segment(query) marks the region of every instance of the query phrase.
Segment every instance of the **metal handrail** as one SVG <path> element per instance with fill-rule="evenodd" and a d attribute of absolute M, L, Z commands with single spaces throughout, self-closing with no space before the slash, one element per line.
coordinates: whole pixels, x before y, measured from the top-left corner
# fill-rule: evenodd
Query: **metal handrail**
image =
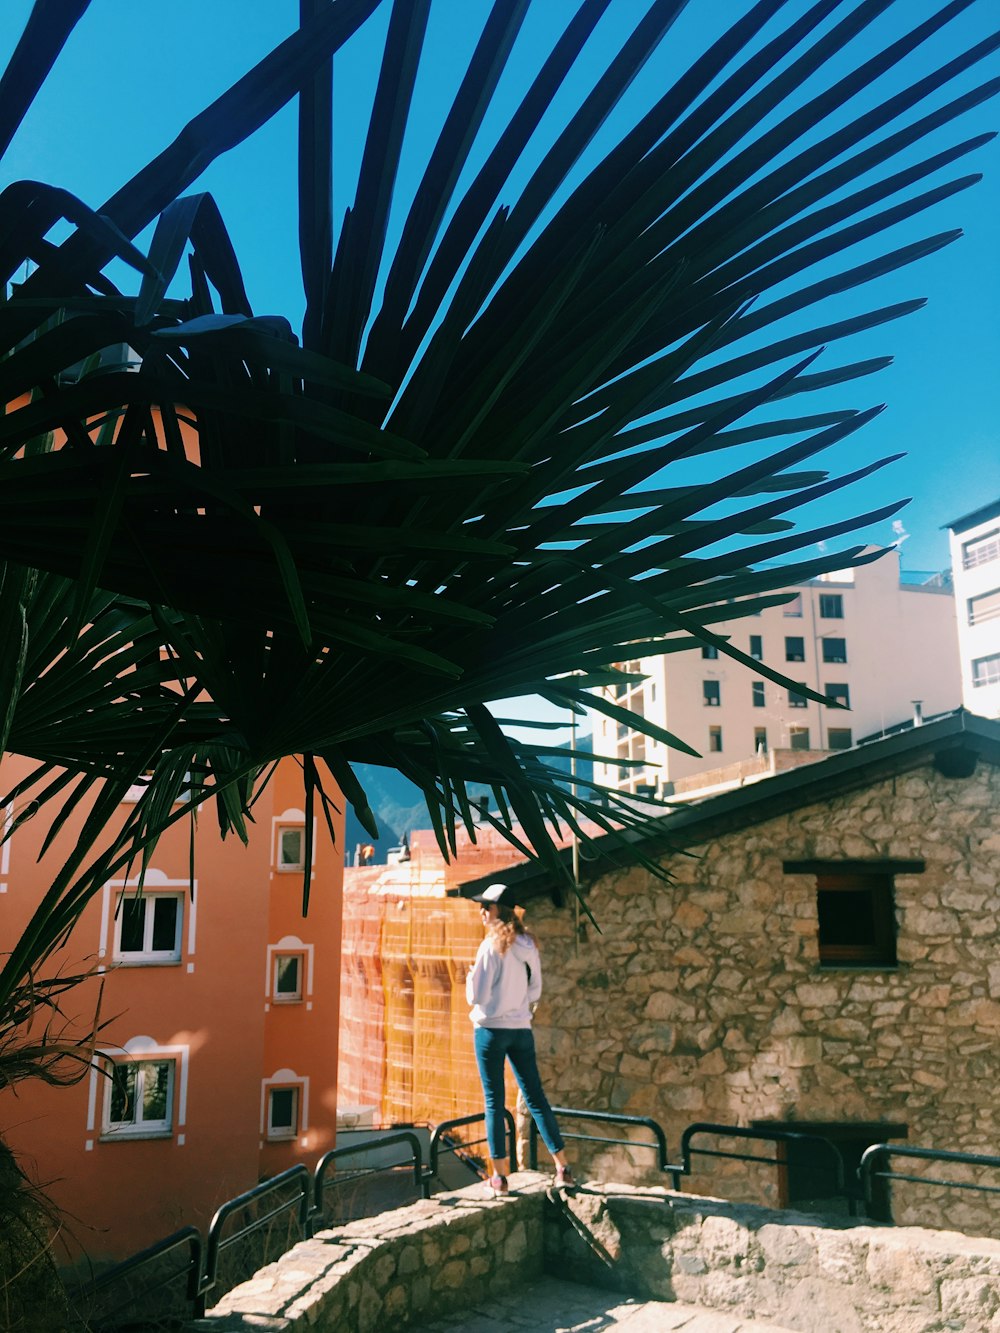
<path fill-rule="evenodd" d="M 881 1143 L 869 1146 L 862 1155 L 859 1171 L 866 1202 L 872 1203 L 873 1179 L 899 1180 L 989 1193 L 1000 1193 L 1000 1186 L 995 1186 L 899 1173 L 890 1170 L 880 1171 L 875 1169 L 876 1162 L 882 1157 L 894 1156 L 988 1167 L 1000 1169 L 1000 1157 L 945 1150 L 934 1150 L 908 1146 Z"/>
<path fill-rule="evenodd" d="M 658 1159 L 658 1169 L 665 1171 L 669 1169 L 666 1135 L 659 1123 L 651 1118 L 607 1112 L 599 1112 L 558 1106 L 551 1109 L 556 1118 L 597 1121 L 625 1126 L 635 1126 L 650 1129 L 656 1141 L 644 1141 L 577 1134 L 566 1132 L 563 1137 L 574 1141 L 607 1143 L 633 1147 L 656 1148 Z M 538 1160 L 537 1145 L 538 1135 L 537 1126 L 532 1118 L 529 1129 L 529 1162 L 531 1170 L 537 1170 Z"/>
<path fill-rule="evenodd" d="M 309 1214 L 309 1228 L 312 1232 L 325 1215 L 324 1196 L 327 1169 L 332 1163 L 354 1156 L 402 1143 L 409 1144 L 412 1153 L 408 1159 L 378 1167 L 363 1168 L 341 1178 L 338 1183 L 344 1183 L 384 1171 L 394 1170 L 412 1161 L 414 1173 L 414 1183 L 418 1189 L 422 1189 L 425 1174 L 422 1147 L 419 1137 L 411 1131 L 402 1130 L 377 1138 L 329 1150 L 317 1163 L 313 1175 L 312 1204 Z"/>
<path fill-rule="evenodd" d="M 832 1154 L 837 1194 L 847 1197 L 843 1160 L 840 1152 L 830 1140 L 820 1135 L 760 1127 L 741 1127 L 708 1122 L 697 1122 L 684 1129 L 681 1141 L 681 1163 L 670 1167 L 674 1190 L 680 1190 L 680 1176 L 692 1174 L 691 1159 L 693 1155 L 727 1158 L 734 1160 L 758 1162 L 769 1165 L 775 1165 L 775 1159 L 758 1155 L 729 1152 L 722 1150 L 691 1148 L 691 1141 L 697 1134 L 708 1133 L 723 1137 L 758 1140 L 777 1143 L 786 1142 L 811 1143 L 829 1149 Z"/>
<path fill-rule="evenodd" d="M 189 1247 L 186 1299 L 192 1302 L 194 1317 L 204 1316 L 207 1296 L 217 1283 L 220 1251 L 294 1207 L 298 1208 L 301 1235 L 307 1236 L 313 1223 L 322 1217 L 326 1170 L 336 1161 L 398 1143 L 409 1144 L 413 1156 L 401 1162 L 351 1173 L 346 1180 L 413 1163 L 414 1181 L 428 1199 L 441 1152 L 454 1152 L 486 1142 L 482 1139 L 442 1146 L 442 1140 L 452 1130 L 485 1121 L 485 1113 L 479 1112 L 440 1123 L 432 1129 L 426 1167 L 418 1135 L 406 1129 L 330 1151 L 319 1160 L 311 1176 L 305 1165 L 295 1166 L 220 1206 L 212 1219 L 204 1246 L 200 1232 L 189 1225 L 104 1273 L 90 1283 L 75 1290 L 71 1298 L 77 1301 L 87 1293 L 95 1295 L 157 1258 L 185 1246 Z M 816 1144 L 831 1152 L 838 1193 L 846 1195 L 844 1163 L 836 1144 L 823 1136 L 790 1130 L 742 1127 L 702 1121 L 687 1126 L 681 1137 L 681 1162 L 669 1164 L 665 1131 L 653 1118 L 554 1106 L 555 1115 L 564 1120 L 590 1121 L 649 1129 L 653 1138 L 645 1141 L 565 1132 L 566 1139 L 656 1150 L 659 1170 L 669 1173 L 677 1191 L 683 1176 L 692 1174 L 692 1157 L 705 1156 L 776 1165 L 775 1159 L 757 1154 L 693 1147 L 692 1140 L 700 1134 L 777 1143 L 792 1142 Z M 883 1159 L 891 1156 L 1000 1169 L 1000 1157 L 880 1143 L 865 1149 L 858 1172 L 866 1201 L 871 1204 L 874 1179 L 897 1180 L 998 1194 L 1000 1187 L 876 1169 Z M 222 1226 L 235 1211 L 293 1182 L 299 1182 L 299 1193 L 222 1240 Z M 516 1170 L 516 1129 L 511 1111 L 503 1111 L 513 1165 Z M 529 1128 L 529 1166 L 537 1170 L 538 1130 L 532 1119 Z M 182 1275 L 182 1270 L 142 1289 L 144 1296 Z M 112 1314 L 135 1300 L 131 1295 L 112 1309 Z"/>
<path fill-rule="evenodd" d="M 185 1301 L 196 1301 L 201 1277 L 202 1237 L 197 1228 L 189 1225 L 109 1269 L 92 1280 L 66 1293 L 72 1305 L 79 1302 L 85 1294 L 89 1298 L 96 1297 L 104 1290 L 115 1285 L 135 1270 L 181 1247 L 188 1247 L 189 1253 L 186 1268 L 165 1276 L 153 1284 L 145 1283 L 141 1292 L 131 1293 L 109 1309 L 108 1313 L 115 1314 L 137 1300 L 166 1285 L 186 1273 Z"/>
<path fill-rule="evenodd" d="M 304 1165 L 299 1164 L 222 1204 L 213 1216 L 207 1235 L 205 1270 L 195 1301 L 195 1318 L 202 1318 L 205 1313 L 207 1295 L 215 1287 L 218 1276 L 218 1259 L 221 1251 L 245 1236 L 253 1233 L 294 1206 L 298 1206 L 300 1231 L 304 1239 L 307 1234 L 310 1209 L 310 1174 Z M 302 1182 L 299 1194 L 241 1228 L 231 1237 L 221 1239 L 221 1228 L 230 1215 L 246 1205 L 274 1192 L 293 1181 Z"/>
<path fill-rule="evenodd" d="M 430 1198 L 430 1187 L 432 1179 L 437 1173 L 439 1155 L 442 1151 L 457 1152 L 459 1147 L 448 1146 L 442 1149 L 440 1145 L 442 1139 L 450 1130 L 479 1122 L 485 1123 L 485 1112 L 478 1112 L 443 1122 L 435 1126 L 431 1134 L 429 1144 L 429 1160 L 423 1183 L 423 1198 Z M 517 1152 L 516 1129 L 513 1116 L 509 1109 L 504 1108 L 505 1129 L 508 1141 L 508 1152 L 513 1170 L 517 1170 Z M 460 1144 L 462 1148 L 474 1147 L 487 1142 L 485 1137 Z"/>

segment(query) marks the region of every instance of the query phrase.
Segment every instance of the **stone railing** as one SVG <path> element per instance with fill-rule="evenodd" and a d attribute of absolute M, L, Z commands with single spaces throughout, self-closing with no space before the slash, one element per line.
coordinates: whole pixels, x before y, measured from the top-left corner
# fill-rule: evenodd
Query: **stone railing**
<path fill-rule="evenodd" d="M 703 1306 L 744 1318 L 770 1321 L 806 1333 L 911 1333 L 915 1330 L 954 1330 L 958 1333 L 992 1333 L 1000 1328 L 1000 1242 L 925 1229 L 821 1221 L 813 1216 L 651 1189 L 604 1185 L 599 1192 L 583 1191 L 546 1212 L 545 1267 L 566 1277 L 635 1294 Z"/>
<path fill-rule="evenodd" d="M 185 1325 L 187 1332 L 230 1333 L 236 1330 L 280 1329 L 289 1333 L 376 1333 L 403 1328 L 410 1322 L 462 1311 L 491 1293 L 501 1291 L 543 1272 L 543 1205 L 551 1178 L 524 1172 L 515 1178 L 518 1194 L 500 1202 L 484 1197 L 481 1184 L 316 1234 L 225 1296 L 205 1317 Z"/>
<path fill-rule="evenodd" d="M 316 1235 L 227 1295 L 205 1318 L 187 1324 L 188 1333 L 231 1333 L 265 1329 L 369 1333 L 458 1312 L 547 1271 L 613 1290 L 694 1304 L 742 1318 L 768 1320 L 807 1333 L 911 1333 L 915 1329 L 973 1333 L 1000 1330 L 1000 1242 L 926 1230 L 823 1222 L 804 1215 L 631 1186 L 589 1186 L 568 1197 L 552 1193 L 551 1178 L 524 1172 L 511 1180 L 518 1193 L 502 1203 L 484 1199 L 479 1185 Z"/>

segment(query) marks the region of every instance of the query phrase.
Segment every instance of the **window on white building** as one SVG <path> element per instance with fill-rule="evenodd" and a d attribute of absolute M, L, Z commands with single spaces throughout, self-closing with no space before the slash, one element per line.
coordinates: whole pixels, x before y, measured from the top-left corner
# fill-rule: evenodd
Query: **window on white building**
<path fill-rule="evenodd" d="M 791 662 L 803 662 L 805 659 L 805 653 L 804 638 L 797 636 L 785 636 L 785 660 Z"/>
<path fill-rule="evenodd" d="M 719 681 L 705 680 L 703 683 L 703 702 L 704 706 L 717 707 L 721 705 L 721 687 Z"/>
<path fill-rule="evenodd" d="M 757 660 L 763 660 L 762 635 L 751 635 L 749 642 L 749 655 Z"/>
<path fill-rule="evenodd" d="M 766 702 L 765 697 L 765 683 L 762 681 L 752 681 L 752 703 L 753 707 L 764 707 Z"/>
<path fill-rule="evenodd" d="M 827 734 L 827 742 L 829 750 L 843 750 L 850 749 L 853 743 L 852 732 L 851 728 L 829 728 Z"/>
<path fill-rule="evenodd" d="M 110 1061 L 110 1077 L 106 1080 L 103 1125 L 103 1136 L 116 1138 L 168 1136 L 172 1133 L 175 1061 L 170 1058 L 140 1061 Z"/>
<path fill-rule="evenodd" d="M 826 663 L 843 664 L 847 662 L 847 656 L 846 639 L 839 637 L 823 637 L 821 641 L 822 647 L 822 660 Z"/>
<path fill-rule="evenodd" d="M 801 618 L 803 614 L 802 603 L 802 596 L 800 594 L 783 606 L 783 615 L 786 617 L 797 618 Z"/>
<path fill-rule="evenodd" d="M 806 708 L 808 705 L 808 699 L 805 694 L 791 688 L 788 692 L 788 703 L 790 708 Z M 805 686 L 803 682 L 800 689 L 804 690 Z"/>
<path fill-rule="evenodd" d="M 962 544 L 962 558 L 963 568 L 967 570 L 1000 559 L 1000 529 L 994 529 Z"/>
<path fill-rule="evenodd" d="M 294 1086 L 288 1087 L 273 1087 L 268 1090 L 267 1099 L 267 1119 L 266 1126 L 267 1138 L 272 1140 L 293 1138 L 298 1134 L 299 1120 L 299 1088 Z"/>
<path fill-rule="evenodd" d="M 810 749 L 810 733 L 808 727 L 790 727 L 789 732 L 789 740 L 790 748 L 794 750 L 806 750 Z"/>
<path fill-rule="evenodd" d="M 974 687 L 992 685 L 1000 683 L 1000 652 L 972 660 L 972 682 Z"/>
<path fill-rule="evenodd" d="M 718 753 L 722 752 L 723 747 L 722 738 L 722 730 L 721 726 L 709 726 L 709 752 Z"/>
<path fill-rule="evenodd" d="M 967 603 L 968 617 L 968 622 L 970 626 L 991 620 L 1000 615 L 1000 588 L 998 588 L 969 599 Z"/>
<path fill-rule="evenodd" d="M 765 727 L 755 727 L 753 732 L 754 738 L 754 749 L 756 754 L 766 754 L 768 750 L 767 732 Z"/>
<path fill-rule="evenodd" d="M 706 660 L 714 660 L 718 659 L 719 653 L 717 647 L 712 645 L 703 645 L 701 651 L 702 658 Z"/>
<path fill-rule="evenodd" d="M 304 869 L 305 844 L 305 830 L 303 825 L 286 825 L 278 827 L 277 838 L 277 868 L 281 871 L 300 871 Z"/>
<path fill-rule="evenodd" d="M 819 594 L 819 614 L 821 618 L 843 619 L 843 597 L 839 594 Z"/>
<path fill-rule="evenodd" d="M 180 893 L 151 892 L 136 896 L 127 893 L 121 900 L 118 910 L 115 933 L 115 958 L 126 963 L 159 963 L 180 961 L 184 895 Z"/>
<path fill-rule="evenodd" d="M 825 695 L 829 699 L 845 708 L 850 708 L 850 703 L 849 686 L 846 684 L 827 684 L 824 689 Z"/>

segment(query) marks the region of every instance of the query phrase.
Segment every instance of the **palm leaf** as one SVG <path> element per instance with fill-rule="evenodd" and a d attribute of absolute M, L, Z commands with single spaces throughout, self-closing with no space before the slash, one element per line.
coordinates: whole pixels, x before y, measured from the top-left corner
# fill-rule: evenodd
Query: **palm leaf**
<path fill-rule="evenodd" d="M 0 195 L 0 255 L 11 274 L 30 256 L 39 267 L 0 307 L 0 391 L 12 407 L 0 422 L 0 672 L 7 691 L 7 743 L 38 764 L 17 799 L 39 799 L 57 827 L 85 811 L 84 838 L 55 878 L 0 981 L 0 994 L 53 949 L 107 875 L 148 857 L 164 829 L 213 797 L 221 831 L 244 837 L 254 796 L 280 756 L 302 753 L 307 812 L 330 809 L 318 758 L 371 829 L 373 817 L 353 764 L 393 764 L 421 786 L 440 845 L 450 856 L 470 819 L 469 782 L 494 790 L 500 830 L 560 874 L 554 839 L 591 821 L 628 843 L 649 817 L 613 793 L 568 792 L 548 747 L 508 740 L 489 705 L 531 691 L 572 710 L 594 706 L 673 745 L 685 743 L 589 692 L 617 678 L 606 663 L 708 643 L 745 661 L 711 626 L 781 601 L 788 582 L 872 559 L 861 545 L 820 558 L 798 553 L 896 512 L 890 503 L 817 525 L 807 510 L 889 462 L 839 468 L 828 457 L 880 410 L 826 401 L 827 388 L 861 383 L 889 359 L 820 356 L 824 345 L 887 327 L 923 302 L 878 285 L 952 243 L 956 228 L 921 223 L 976 182 L 974 170 L 951 171 L 992 136 L 969 133 L 942 147 L 941 132 L 998 90 L 995 78 L 970 87 L 974 69 L 1000 45 L 993 33 L 950 57 L 940 45 L 969 0 L 952 0 L 918 25 L 886 0 L 754 3 L 615 141 L 610 118 L 670 33 L 682 0 L 657 0 L 633 16 L 618 48 L 544 148 L 540 132 L 605 13 L 605 0 L 581 3 L 492 144 L 484 141 L 526 4 L 495 4 L 405 208 L 396 191 L 416 118 L 429 3 L 394 3 L 353 205 L 336 235 L 332 217 L 332 56 L 367 18 L 377 0 L 300 0 L 300 27 L 97 210 L 29 182 Z M 211 195 L 183 196 L 203 168 L 299 97 L 298 229 L 307 308 L 301 340 L 282 316 L 254 316 L 226 225 Z M 48 69 L 79 5 L 47 37 L 34 21 L 0 90 L 0 140 L 34 95 L 25 57 Z M 138 292 L 120 292 L 102 270 L 119 253 L 143 273 Z M 100 358 L 110 342 L 134 348 L 140 370 L 110 369 Z M 124 824 L 116 822 L 121 793 L 143 774 L 149 783 Z M 57 247 L 46 236 L 57 212 L 76 229 Z M 156 220 L 148 256 L 129 239 Z M 190 295 L 178 297 L 184 254 L 189 254 Z M 518 166 L 527 182 L 505 199 Z"/>

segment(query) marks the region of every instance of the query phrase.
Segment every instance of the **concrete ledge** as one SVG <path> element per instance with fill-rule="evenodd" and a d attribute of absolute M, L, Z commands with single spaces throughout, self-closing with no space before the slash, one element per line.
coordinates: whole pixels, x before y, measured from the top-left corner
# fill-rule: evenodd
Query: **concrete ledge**
<path fill-rule="evenodd" d="M 407 1207 L 323 1232 L 294 1246 L 287 1254 L 226 1295 L 204 1318 L 185 1324 L 186 1333 L 250 1333 L 308 1329 L 340 1333 L 365 1333 L 402 1328 L 415 1319 L 428 1319 L 461 1311 L 486 1292 L 501 1292 L 543 1272 L 543 1208 L 551 1177 L 528 1172 L 510 1177 L 517 1194 L 500 1201 L 485 1197 L 481 1183 Z"/>

